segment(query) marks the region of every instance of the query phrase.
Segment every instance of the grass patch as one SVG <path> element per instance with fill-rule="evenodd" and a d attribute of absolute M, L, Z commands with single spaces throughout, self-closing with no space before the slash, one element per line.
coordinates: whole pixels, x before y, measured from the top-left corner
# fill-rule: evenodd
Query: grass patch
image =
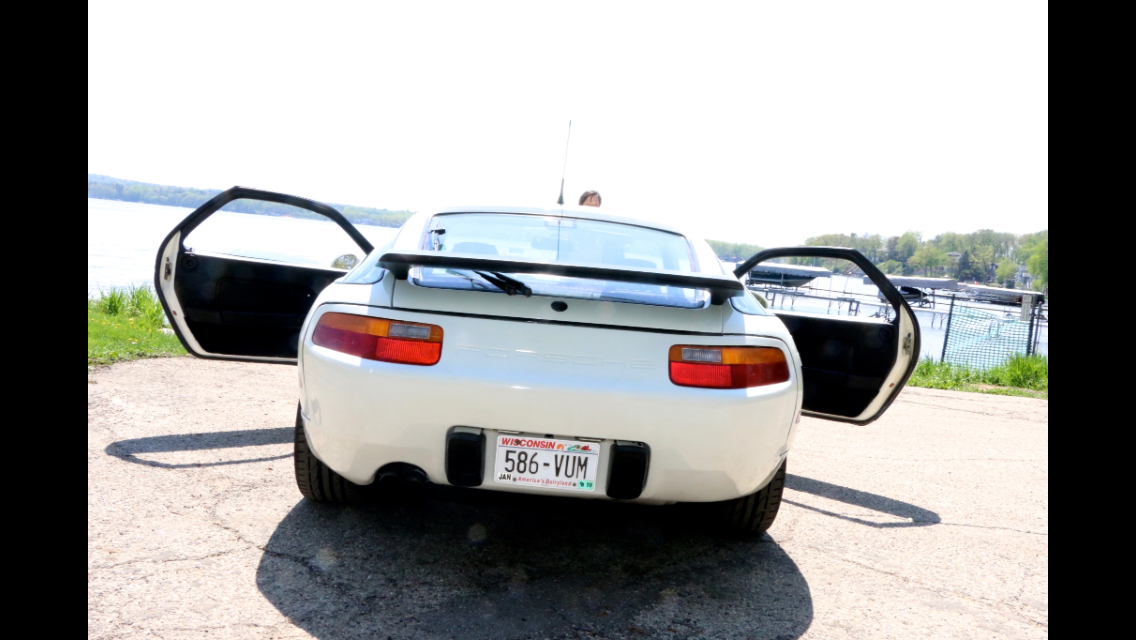
<path fill-rule="evenodd" d="M 1001 395 L 1048 399 L 1048 358 L 1044 356 L 1016 356 L 1004 365 L 985 371 L 935 362 L 927 358 L 920 362 L 909 383 L 913 387 L 962 391 Z"/>
<path fill-rule="evenodd" d="M 98 299 L 88 301 L 88 372 L 91 367 L 144 358 L 177 356 L 186 354 L 177 337 L 162 331 L 166 326 L 164 311 L 152 290 L 147 287 L 132 287 L 124 289 L 112 289 L 101 293 Z"/>

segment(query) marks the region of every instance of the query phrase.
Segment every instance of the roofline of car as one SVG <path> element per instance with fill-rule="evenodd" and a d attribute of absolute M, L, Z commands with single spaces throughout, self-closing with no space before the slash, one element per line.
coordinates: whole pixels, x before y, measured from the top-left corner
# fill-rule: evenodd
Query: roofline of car
<path fill-rule="evenodd" d="M 491 205 L 493 206 L 478 205 L 480 206 L 467 206 L 447 207 L 427 212 L 428 216 L 465 213 L 490 213 L 547 216 L 551 216 L 607 222 L 637 226 L 690 237 L 683 229 L 672 225 L 638 218 L 614 215 L 600 212 L 596 207 L 552 207 L 554 208 Z"/>

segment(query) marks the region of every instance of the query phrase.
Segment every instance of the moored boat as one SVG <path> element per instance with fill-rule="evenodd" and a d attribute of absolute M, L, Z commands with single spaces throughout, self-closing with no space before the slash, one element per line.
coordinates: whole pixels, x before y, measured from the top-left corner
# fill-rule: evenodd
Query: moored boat
<path fill-rule="evenodd" d="M 776 286 L 788 288 L 794 288 L 803 286 L 818 278 L 830 278 L 834 275 L 830 270 L 818 267 L 770 263 L 763 263 L 749 273 L 749 283 L 753 285 Z"/>

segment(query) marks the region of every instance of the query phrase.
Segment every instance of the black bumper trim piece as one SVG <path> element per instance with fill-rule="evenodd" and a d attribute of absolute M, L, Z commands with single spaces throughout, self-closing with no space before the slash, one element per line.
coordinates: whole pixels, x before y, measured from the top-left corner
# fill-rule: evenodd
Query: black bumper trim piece
<path fill-rule="evenodd" d="M 447 480 L 452 486 L 472 488 L 481 486 L 484 481 L 484 470 L 486 439 L 482 430 L 463 427 L 456 427 L 451 429 L 447 435 L 446 450 L 446 466 Z"/>
<path fill-rule="evenodd" d="M 646 444 L 617 441 L 611 450 L 607 492 L 608 497 L 618 500 L 635 500 L 641 496 L 646 485 L 650 463 L 650 449 Z"/>

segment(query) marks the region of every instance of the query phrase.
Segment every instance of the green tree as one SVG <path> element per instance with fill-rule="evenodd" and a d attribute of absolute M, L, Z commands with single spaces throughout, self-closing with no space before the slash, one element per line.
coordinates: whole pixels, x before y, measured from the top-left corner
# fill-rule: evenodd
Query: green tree
<path fill-rule="evenodd" d="M 1015 258 L 1019 264 L 1030 265 L 1031 259 L 1044 242 L 1048 241 L 1049 231 L 1043 231 L 1038 233 L 1021 236 L 1018 240 L 1019 245 L 1015 253 Z"/>
<path fill-rule="evenodd" d="M 1038 283 L 1042 286 L 1048 286 L 1048 237 L 1040 243 L 1027 263 L 1028 269 Z"/>
<path fill-rule="evenodd" d="M 1018 243 L 1018 238 L 1012 234 L 1004 233 L 999 233 L 992 230 L 981 230 L 973 234 L 973 247 L 985 247 L 989 249 L 989 263 L 995 263 L 1006 257 L 1011 257 Z"/>
<path fill-rule="evenodd" d="M 978 281 L 985 282 L 984 270 L 981 275 L 976 273 L 973 267 L 969 251 L 964 251 L 959 263 L 956 278 L 960 281 L 968 282 L 973 281 Z"/>
<path fill-rule="evenodd" d="M 971 250 L 971 260 L 974 279 L 980 282 L 987 282 L 991 275 L 990 271 L 992 264 L 996 270 L 996 252 L 994 247 L 987 245 L 980 245 Z"/>
<path fill-rule="evenodd" d="M 941 251 L 933 245 L 928 244 L 917 251 L 908 261 L 908 265 L 915 269 L 923 269 L 927 275 L 933 275 L 950 264 L 950 259 L 945 253 Z"/>
<path fill-rule="evenodd" d="M 744 261 L 763 250 L 760 246 L 750 244 L 738 243 L 731 243 L 714 240 L 706 240 L 721 261 L 740 262 Z"/>
<path fill-rule="evenodd" d="M 886 253 L 885 257 L 887 261 L 899 261 L 898 242 L 899 244 L 900 237 L 896 236 L 887 239 L 886 244 Z"/>
<path fill-rule="evenodd" d="M 1016 279 L 1018 272 L 1018 265 L 1015 261 L 1008 259 L 1004 259 L 999 264 L 996 273 L 996 279 L 999 285 Z"/>
<path fill-rule="evenodd" d="M 909 231 L 899 238 L 896 244 L 896 260 L 906 263 L 921 248 L 922 242 L 922 238 L 920 233 Z"/>
<path fill-rule="evenodd" d="M 884 239 L 878 235 L 863 235 L 853 234 L 849 235 L 841 234 L 829 234 L 810 238 L 805 242 L 806 246 L 820 246 L 845 247 L 857 250 L 874 263 L 883 260 L 886 256 L 881 255 L 884 250 Z"/>
<path fill-rule="evenodd" d="M 879 269 L 884 273 L 888 275 L 894 275 L 902 273 L 904 265 L 898 261 L 890 260 L 886 262 L 878 265 Z"/>
<path fill-rule="evenodd" d="M 955 233 L 945 233 L 935 238 L 932 243 L 941 250 L 948 253 L 953 252 L 962 253 L 967 251 L 971 248 L 966 236 Z"/>

